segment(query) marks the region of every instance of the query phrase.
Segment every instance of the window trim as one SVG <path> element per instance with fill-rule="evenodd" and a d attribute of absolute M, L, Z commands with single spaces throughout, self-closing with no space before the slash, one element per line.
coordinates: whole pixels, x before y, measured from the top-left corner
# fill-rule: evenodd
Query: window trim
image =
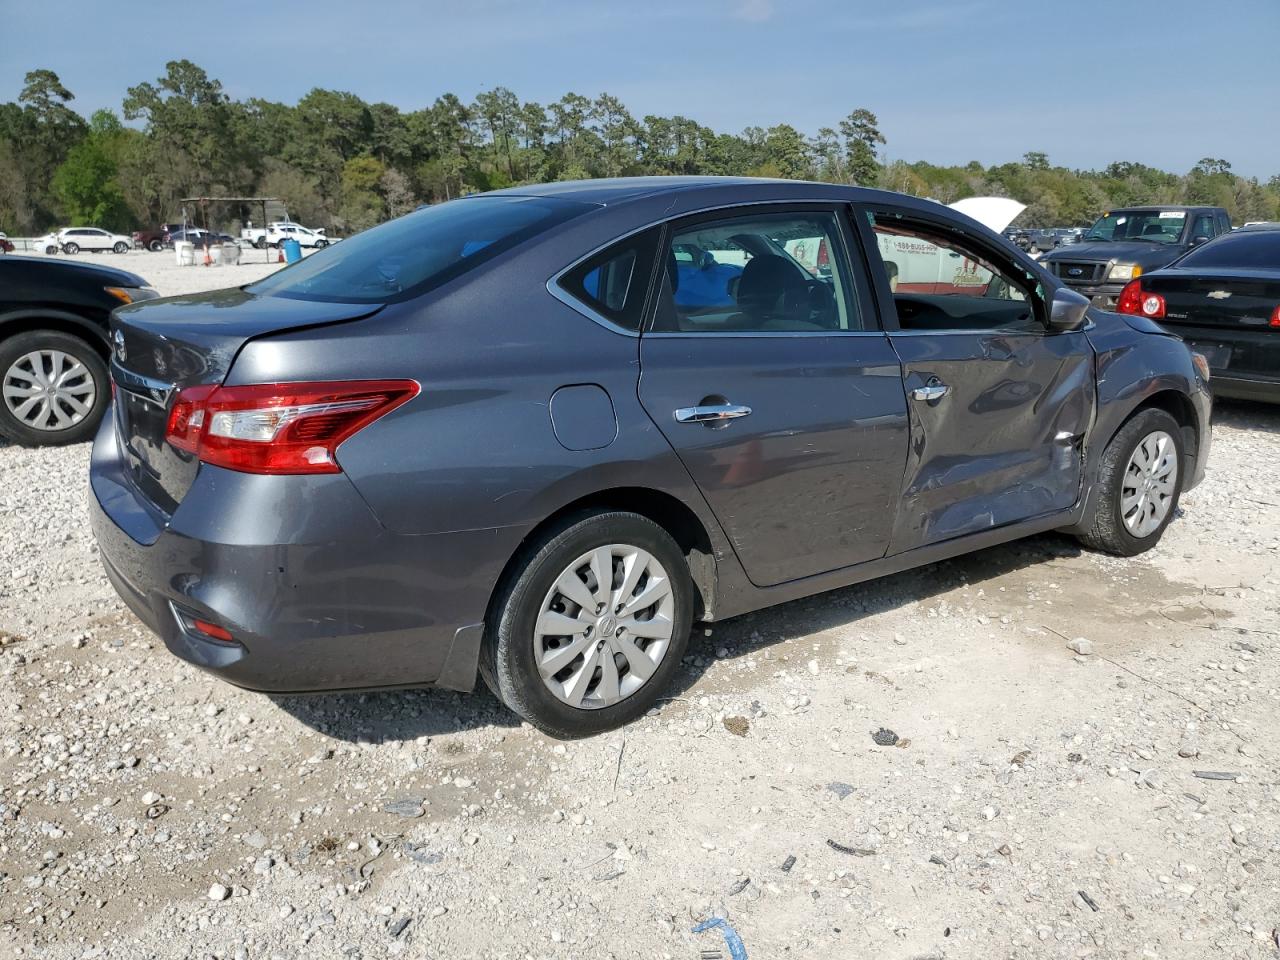
<path fill-rule="evenodd" d="M 662 257 L 656 255 L 650 265 L 649 277 L 644 279 L 643 297 L 638 328 L 633 330 L 620 324 L 596 310 L 566 289 L 562 281 L 589 261 L 612 248 L 651 230 L 660 230 L 656 248 L 661 251 L 665 234 L 661 232 L 665 222 L 660 220 L 634 229 L 600 244 L 552 275 L 545 285 L 546 289 L 554 298 L 590 320 L 612 332 L 637 339 L 648 325 L 652 304 L 654 278 Z M 632 282 L 638 282 L 642 278 L 636 277 Z"/>
<path fill-rule="evenodd" d="M 1047 326 L 1048 301 L 1060 282 L 1045 269 L 1037 267 L 1034 261 L 1013 254 L 947 218 L 890 203 L 881 204 L 859 201 L 849 204 L 863 258 L 872 281 L 882 327 L 887 334 L 910 336 L 939 336 L 1004 334 L 1042 337 L 1058 334 Z M 935 330 L 914 330 L 901 328 L 897 308 L 879 252 L 875 232 L 867 213 L 874 215 L 877 210 L 901 215 L 906 220 L 913 220 L 934 228 L 944 235 L 954 233 L 973 245 L 994 264 L 1015 265 L 1020 268 L 1031 266 L 1025 271 L 1032 276 L 1040 276 L 1040 284 L 1050 296 L 1045 298 L 1029 297 L 1035 317 L 1042 329 L 1021 331 L 997 327 L 974 329 L 960 327 Z"/>
<path fill-rule="evenodd" d="M 884 335 L 872 296 L 872 278 L 866 274 L 860 281 L 857 274 L 856 238 L 850 228 L 846 214 L 849 201 L 792 199 L 743 202 L 698 210 L 664 221 L 641 329 L 643 337 L 656 339 L 697 338 L 819 338 Z M 844 263 L 849 272 L 846 293 L 864 325 L 858 329 L 839 329 L 827 331 L 655 331 L 653 327 L 657 313 L 657 291 L 666 268 L 666 251 L 676 230 L 687 225 L 708 221 L 801 213 L 811 213 L 815 211 L 831 214 L 835 222 Z"/>

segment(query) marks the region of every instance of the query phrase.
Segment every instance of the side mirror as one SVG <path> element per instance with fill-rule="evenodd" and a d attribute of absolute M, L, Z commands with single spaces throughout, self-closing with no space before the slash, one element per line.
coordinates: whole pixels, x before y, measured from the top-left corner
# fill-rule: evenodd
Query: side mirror
<path fill-rule="evenodd" d="M 1202 245 L 1210 240 L 1209 236 L 1202 235 L 1194 236 L 1191 241 L 1192 246 Z"/>
<path fill-rule="evenodd" d="M 1064 332 L 1079 330 L 1085 325 L 1087 312 L 1090 302 L 1088 298 L 1067 288 L 1056 288 L 1050 301 L 1048 325 L 1050 330 Z"/>

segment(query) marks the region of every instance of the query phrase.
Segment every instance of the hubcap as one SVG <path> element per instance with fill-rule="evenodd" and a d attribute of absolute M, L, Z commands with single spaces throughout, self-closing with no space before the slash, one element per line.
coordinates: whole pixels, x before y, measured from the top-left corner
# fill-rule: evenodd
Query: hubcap
<path fill-rule="evenodd" d="M 544 599 L 534 631 L 534 656 L 542 681 L 557 699 L 578 709 L 599 709 L 619 702 L 643 687 L 657 669 L 670 647 L 674 628 L 674 598 L 668 573 L 655 557 L 635 546 L 612 543 L 583 554 L 562 572 Z"/>
<path fill-rule="evenodd" d="M 1178 458 L 1174 440 L 1166 431 L 1155 431 L 1142 439 L 1137 446 L 1127 466 L 1122 484 L 1121 499 L 1121 514 L 1126 527 L 1134 537 L 1143 538 L 1149 536 L 1163 523 L 1172 506 L 1178 478 Z"/>
<path fill-rule="evenodd" d="M 73 355 L 57 350 L 37 350 L 18 357 L 6 372 L 0 390 L 6 407 L 13 416 L 28 427 L 43 431 L 63 430 L 80 423 L 92 410 L 96 397 L 95 383 L 87 368 Z"/>

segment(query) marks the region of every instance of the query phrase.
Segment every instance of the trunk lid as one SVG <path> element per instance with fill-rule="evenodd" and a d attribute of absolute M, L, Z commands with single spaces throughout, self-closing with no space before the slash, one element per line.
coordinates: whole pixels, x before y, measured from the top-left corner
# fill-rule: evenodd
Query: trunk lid
<path fill-rule="evenodd" d="M 1273 312 L 1280 303 L 1280 276 L 1269 277 L 1259 276 L 1257 269 L 1237 270 L 1221 268 L 1207 273 L 1184 273 L 1175 269 L 1147 275 L 1142 278 L 1142 289 L 1164 296 L 1166 303 L 1166 315 L 1162 322 L 1174 327 L 1185 325 L 1247 329 L 1267 328 Z"/>
<path fill-rule="evenodd" d="M 194 480 L 199 464 L 191 454 L 169 445 L 165 439 L 169 411 L 178 392 L 185 387 L 223 382 L 240 348 L 251 339 L 293 330 L 361 319 L 380 311 L 381 305 L 305 301 L 275 296 L 256 296 L 237 288 L 204 294 L 176 297 L 123 307 L 113 312 L 111 327 L 111 374 L 116 387 L 114 409 L 115 425 L 128 472 L 139 491 L 167 515 L 173 513 Z"/>

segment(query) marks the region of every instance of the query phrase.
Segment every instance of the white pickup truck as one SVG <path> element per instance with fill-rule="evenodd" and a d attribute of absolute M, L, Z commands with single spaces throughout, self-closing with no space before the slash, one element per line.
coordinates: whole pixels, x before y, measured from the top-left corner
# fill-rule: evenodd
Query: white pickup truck
<path fill-rule="evenodd" d="M 275 221 L 264 227 L 247 227 L 241 230 L 241 239 L 249 242 L 259 249 L 279 246 L 280 242 L 287 239 L 295 239 L 303 247 L 324 248 L 339 238 L 328 238 L 323 229 L 315 230 L 290 221 Z"/>

